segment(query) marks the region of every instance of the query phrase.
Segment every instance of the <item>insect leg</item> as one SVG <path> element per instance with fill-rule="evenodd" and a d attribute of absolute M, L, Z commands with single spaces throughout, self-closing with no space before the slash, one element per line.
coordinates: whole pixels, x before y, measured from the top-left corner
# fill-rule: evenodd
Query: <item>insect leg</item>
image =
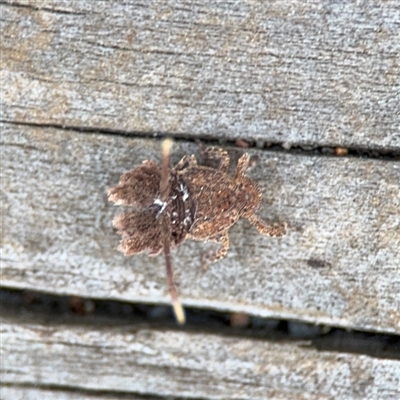
<path fill-rule="evenodd" d="M 274 237 L 281 237 L 285 235 L 286 233 L 287 224 L 285 223 L 277 223 L 269 224 L 264 221 L 260 218 L 254 214 L 248 217 L 247 217 L 251 224 L 253 224 L 260 233 L 267 236 Z"/>
<path fill-rule="evenodd" d="M 230 158 L 228 154 L 225 150 L 219 148 L 211 147 L 206 149 L 202 148 L 201 149 L 201 153 L 202 157 L 206 159 L 218 161 L 219 163 L 218 169 L 222 172 L 227 174 L 229 168 Z"/>
<path fill-rule="evenodd" d="M 240 180 L 242 176 L 244 176 L 245 173 L 249 166 L 249 163 L 250 157 L 248 153 L 246 153 L 242 155 L 238 161 L 234 179 L 236 181 Z"/>
<path fill-rule="evenodd" d="M 197 166 L 197 161 L 195 156 L 193 155 L 189 155 L 191 156 L 185 155 L 187 156 L 183 156 L 181 160 L 178 162 L 174 168 L 175 170 L 179 170 L 179 171 L 189 167 Z"/>
<path fill-rule="evenodd" d="M 208 268 L 208 263 L 218 261 L 226 255 L 229 248 L 229 237 L 227 231 L 214 237 L 208 238 L 207 241 L 212 241 L 220 244 L 221 246 L 219 249 L 210 251 L 202 256 L 202 268 L 205 272 Z"/>

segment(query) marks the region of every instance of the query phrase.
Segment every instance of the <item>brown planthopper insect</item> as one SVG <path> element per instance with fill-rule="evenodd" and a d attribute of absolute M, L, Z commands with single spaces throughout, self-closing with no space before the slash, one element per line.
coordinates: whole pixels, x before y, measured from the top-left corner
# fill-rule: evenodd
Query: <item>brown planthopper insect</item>
<path fill-rule="evenodd" d="M 214 262 L 224 257 L 228 251 L 229 243 L 228 229 L 241 217 L 247 218 L 257 229 L 263 235 L 278 237 L 286 234 L 286 224 L 268 224 L 255 215 L 261 204 L 262 195 L 256 183 L 245 175 L 251 157 L 246 153 L 239 159 L 234 177 L 228 176 L 229 156 L 225 150 L 214 148 L 203 150 L 203 156 L 219 162 L 219 168 L 213 168 L 199 165 L 194 155 L 184 156 L 175 167 L 169 168 L 169 158 L 173 140 L 167 139 L 162 142 L 162 158 L 161 166 L 150 160 L 146 160 L 138 167 L 121 175 L 118 186 L 108 189 L 109 200 L 116 204 L 131 207 L 131 211 L 118 215 L 113 221 L 113 225 L 122 237 L 119 248 L 127 257 L 146 251 L 152 257 L 163 251 L 165 259 L 168 284 L 177 321 L 182 325 L 185 321 L 185 315 L 177 294 L 172 272 L 171 249 L 187 239 L 217 242 L 221 247 L 202 256 L 202 266 L 205 271 L 209 262 Z"/>

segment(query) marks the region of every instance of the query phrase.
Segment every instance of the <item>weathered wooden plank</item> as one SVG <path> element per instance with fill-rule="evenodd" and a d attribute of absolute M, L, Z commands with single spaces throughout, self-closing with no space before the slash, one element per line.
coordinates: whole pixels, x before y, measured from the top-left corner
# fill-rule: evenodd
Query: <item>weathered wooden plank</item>
<path fill-rule="evenodd" d="M 231 229 L 231 248 L 226 258 L 203 273 L 200 267 L 200 255 L 212 245 L 188 241 L 173 251 L 176 278 L 183 302 L 187 305 L 240 312 L 267 317 L 291 318 L 346 327 L 400 333 L 400 212 L 400 164 L 396 162 L 350 158 L 314 157 L 262 151 L 250 151 L 258 161 L 249 175 L 259 183 L 264 196 L 264 203 L 258 215 L 266 219 L 286 221 L 290 224 L 288 235 L 281 239 L 262 237 L 244 220 Z M 26 288 L 55 293 L 141 302 L 169 303 L 162 257 L 152 258 L 142 255 L 126 259 L 116 249 L 118 238 L 111 228 L 111 220 L 118 210 L 107 202 L 106 189 L 118 181 L 120 174 L 147 159 L 159 159 L 160 145 L 158 141 L 94 134 L 2 124 L 3 137 L 2 156 L 2 210 L 3 220 L 1 285 L 16 288 Z M 177 162 L 182 155 L 196 152 L 197 146 L 180 141 L 174 145 L 173 162 Z M 241 150 L 230 149 L 235 158 Z"/>
<path fill-rule="evenodd" d="M 49 388 L 42 388 L 26 386 L 0 386 L 0 398 L 3 400 L 104 400 L 146 400 L 141 396 L 136 396 L 132 393 L 128 394 L 110 393 L 102 393 L 98 391 L 94 391 L 90 393 L 80 390 L 72 390 Z M 169 398 L 166 400 L 174 400 L 173 398 Z"/>
<path fill-rule="evenodd" d="M 197 333 L 123 325 L 79 325 L 49 321 L 41 321 L 36 315 L 33 319 L 28 313 L 17 316 L 3 315 L 0 320 L 2 339 L 1 379 L 3 383 L 47 385 L 58 387 L 103 391 L 130 392 L 141 394 L 211 399 L 368 399 L 398 399 L 400 394 L 400 361 L 374 358 L 369 356 L 316 351 L 303 342 L 289 343 L 221 336 L 213 334 L 205 335 Z"/>
<path fill-rule="evenodd" d="M 229 139 L 240 138 L 265 142 L 319 146 L 337 145 L 390 150 L 400 148 L 400 58 L 400 5 L 398 0 L 338 3 L 334 2 L 275 1 L 261 2 L 255 0 L 219 2 L 209 0 L 195 3 L 185 0 L 171 2 L 151 1 L 78 2 L 71 0 L 56 2 L 49 0 L 19 0 L 1 4 L 2 40 L 1 106 L 5 120 L 12 121 L 135 132 L 164 133 L 196 137 L 208 137 Z"/>

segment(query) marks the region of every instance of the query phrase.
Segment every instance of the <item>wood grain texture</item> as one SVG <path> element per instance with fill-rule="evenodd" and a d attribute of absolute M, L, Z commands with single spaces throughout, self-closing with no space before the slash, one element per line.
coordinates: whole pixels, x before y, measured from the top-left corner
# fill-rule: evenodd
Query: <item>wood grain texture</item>
<path fill-rule="evenodd" d="M 3 400 L 147 400 L 142 396 L 136 396 L 132 393 L 128 394 L 119 394 L 118 392 L 110 393 L 103 393 L 96 390 L 91 391 L 75 390 L 72 387 L 72 390 L 55 388 L 40 388 L 28 385 L 18 386 L 11 385 L 9 386 L 0 386 L 0 398 Z M 169 397 L 165 400 L 175 400 Z"/>
<path fill-rule="evenodd" d="M 19 316 L 3 315 L 0 320 L 2 339 L 1 379 L 3 383 L 47 385 L 66 388 L 166 396 L 170 395 L 191 398 L 220 399 L 333 399 L 398 399 L 400 394 L 400 361 L 379 359 L 367 356 L 318 351 L 308 347 L 306 342 L 270 342 L 262 340 L 199 334 L 165 329 L 159 330 L 138 326 L 119 325 L 115 326 L 88 326 L 45 321 L 23 314 Z"/>
<path fill-rule="evenodd" d="M 2 33 L 1 109 L 5 120 L 36 124 L 103 129 L 126 132 L 159 133 L 189 137 L 236 138 L 293 145 L 332 146 L 336 145 L 387 150 L 400 149 L 400 4 L 397 0 L 360 2 L 280 1 L 173 1 L 88 1 L 18 0 L 1 3 Z"/>
<path fill-rule="evenodd" d="M 314 157 L 262 151 L 250 151 L 256 163 L 249 175 L 260 184 L 265 199 L 258 215 L 270 221 L 288 221 L 289 234 L 281 239 L 262 237 L 245 221 L 241 221 L 230 230 L 231 247 L 226 258 L 215 264 L 204 274 L 200 267 L 200 255 L 214 245 L 188 241 L 173 251 L 174 270 L 182 300 L 185 305 L 241 312 L 268 317 L 290 318 L 345 327 L 400 333 L 400 212 L 400 163 L 352 158 Z M 61 294 L 74 294 L 86 297 L 127 300 L 132 302 L 169 303 L 163 257 L 151 258 L 141 255 L 126 259 L 116 250 L 118 238 L 111 226 L 111 219 L 120 211 L 107 202 L 106 189 L 116 184 L 121 173 L 139 164 L 145 159 L 160 160 L 160 141 L 140 139 L 2 124 L 3 137 L 2 154 L 3 171 L 2 186 L 2 213 L 3 217 L 1 285 L 13 288 L 26 288 Z M 179 141 L 173 148 L 173 162 L 177 162 L 182 155 L 197 152 L 197 146 Z M 233 159 L 237 159 L 243 150 L 229 149 Z"/>

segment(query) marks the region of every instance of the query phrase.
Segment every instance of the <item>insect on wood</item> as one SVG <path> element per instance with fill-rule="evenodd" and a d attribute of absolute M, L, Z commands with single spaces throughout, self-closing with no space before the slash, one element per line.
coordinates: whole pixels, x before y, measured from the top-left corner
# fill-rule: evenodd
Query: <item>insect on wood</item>
<path fill-rule="evenodd" d="M 218 249 L 202 255 L 202 266 L 205 271 L 209 262 L 217 261 L 226 255 L 229 245 L 228 229 L 241 217 L 247 218 L 257 229 L 263 235 L 278 237 L 286 233 L 286 224 L 275 223 L 270 225 L 255 215 L 261 204 L 262 195 L 256 183 L 245 175 L 251 157 L 246 153 L 239 159 L 234 176 L 228 175 L 229 155 L 224 149 L 209 148 L 202 151 L 204 157 L 220 163 L 217 168 L 198 165 L 195 155 L 185 156 L 173 168 L 169 168 L 169 158 L 173 140 L 165 139 L 162 145 L 161 166 L 150 160 L 146 160 L 138 167 L 123 174 L 117 186 L 108 190 L 109 200 L 118 205 L 130 207 L 129 211 L 119 215 L 112 222 L 118 233 L 122 236 L 119 249 L 127 256 L 147 251 L 150 256 L 154 256 L 163 251 L 165 259 L 168 284 L 177 321 L 182 324 L 185 322 L 185 315 L 177 294 L 172 272 L 171 249 L 187 239 L 216 242 L 220 245 Z"/>

